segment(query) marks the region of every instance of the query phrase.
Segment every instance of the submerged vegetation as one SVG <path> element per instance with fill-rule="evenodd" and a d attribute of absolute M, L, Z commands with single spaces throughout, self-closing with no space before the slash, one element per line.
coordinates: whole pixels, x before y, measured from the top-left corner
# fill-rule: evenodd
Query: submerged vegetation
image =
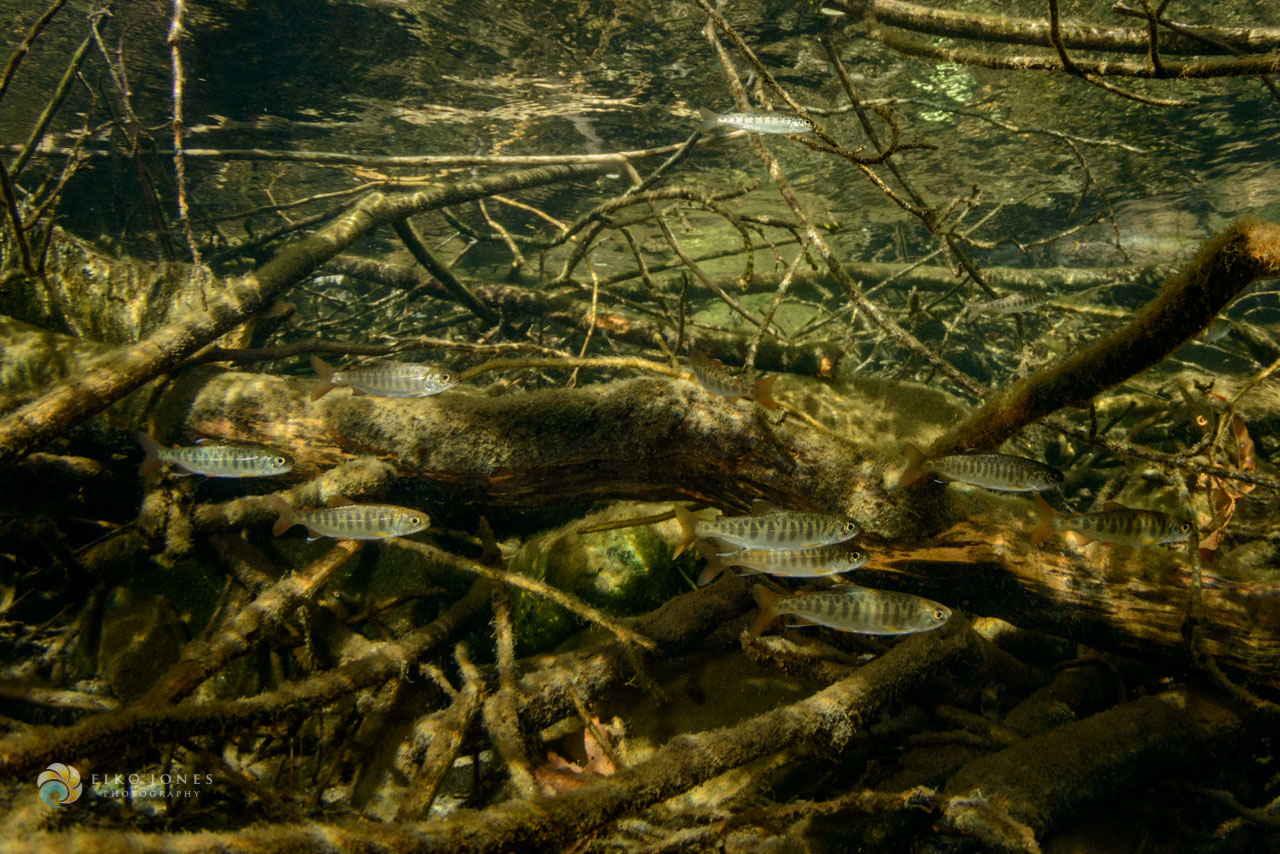
<path fill-rule="evenodd" d="M 243 2 L 53 3 L 39 11 L 11 3 L 10 58 L 0 78 L 0 196 L 0 794 L 6 851 L 1003 851 L 1255 851 L 1276 846 L 1280 821 L 1280 472 L 1280 163 L 1280 30 L 1219 4 L 988 4 L 994 14 L 885 0 L 390 3 L 331 1 L 276 19 Z"/>

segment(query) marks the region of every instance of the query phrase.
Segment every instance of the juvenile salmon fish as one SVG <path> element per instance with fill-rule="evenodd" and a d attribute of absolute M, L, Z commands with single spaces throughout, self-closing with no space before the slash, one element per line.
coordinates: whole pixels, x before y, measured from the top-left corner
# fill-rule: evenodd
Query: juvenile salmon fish
<path fill-rule="evenodd" d="M 966 310 L 968 316 L 980 314 L 996 314 L 1005 315 L 1022 313 L 1035 309 L 1049 300 L 1052 295 L 1044 293 L 1027 292 L 1010 294 L 994 300 L 969 305 Z"/>
<path fill-rule="evenodd" d="M 1031 535 L 1031 544 L 1038 544 L 1055 531 L 1066 530 L 1084 538 L 1112 544 L 1137 546 L 1181 543 L 1189 539 L 1192 527 L 1190 522 L 1178 516 L 1156 511 L 1128 508 L 1109 501 L 1101 511 L 1069 517 L 1059 515 L 1042 497 L 1036 495 L 1036 507 L 1040 520 Z"/>
<path fill-rule="evenodd" d="M 1032 459 L 1002 454 L 971 453 L 938 457 L 930 459 L 914 444 L 908 442 L 903 444 L 910 464 L 900 479 L 899 486 L 904 489 L 927 473 L 934 474 L 939 480 L 954 481 L 1001 491 L 1020 492 L 1033 492 L 1049 489 L 1062 484 L 1064 476 L 1059 470 Z"/>
<path fill-rule="evenodd" d="M 379 539 L 409 535 L 425 529 L 429 524 L 429 517 L 421 511 L 392 505 L 352 503 L 340 498 L 330 498 L 326 507 L 294 509 L 279 495 L 270 495 L 265 498 L 279 516 L 272 530 L 278 536 L 295 525 L 302 525 L 307 528 L 309 540 L 324 536 L 342 539 Z"/>
<path fill-rule="evenodd" d="M 237 444 L 201 443 L 194 446 L 167 448 L 161 445 L 145 432 L 138 432 L 137 437 L 147 456 L 138 471 L 143 476 L 156 470 L 164 463 L 170 463 L 190 473 L 214 477 L 264 477 L 286 473 L 292 469 L 292 461 L 287 455 L 258 446 Z"/>
<path fill-rule="evenodd" d="M 792 550 L 810 548 L 846 541 L 859 533 L 858 525 L 849 518 L 834 514 L 790 511 L 782 510 L 766 502 L 757 501 L 752 504 L 755 515 L 733 517 L 723 516 L 710 521 L 697 519 L 688 509 L 678 504 L 673 506 L 682 530 L 684 540 L 676 552 L 677 556 L 697 539 L 713 538 L 737 547 L 777 550 Z"/>
<path fill-rule="evenodd" d="M 742 575 L 761 573 L 777 576 L 798 577 L 815 577 L 843 573 L 859 568 L 867 562 L 869 555 L 845 542 L 824 546 L 785 551 L 764 549 L 742 549 L 720 554 L 720 547 L 708 542 L 699 542 L 696 547 L 708 563 L 698 579 L 698 586 L 706 586 L 727 567 L 737 567 L 745 570 Z"/>
<path fill-rule="evenodd" d="M 726 397 L 730 403 L 734 403 L 741 397 L 753 400 L 768 409 L 773 410 L 777 408 L 776 402 L 772 399 L 770 388 L 777 377 L 769 376 L 752 383 L 731 374 L 724 368 L 723 363 L 694 348 L 690 348 L 690 357 L 692 369 L 700 384 L 708 391 L 714 394 Z"/>
<path fill-rule="evenodd" d="M 391 361 L 381 361 L 357 368 L 340 371 L 313 354 L 309 360 L 321 381 L 311 394 L 311 400 L 318 400 L 335 387 L 352 387 L 354 395 L 368 394 L 375 396 L 397 398 L 432 396 L 458 385 L 458 374 L 436 367 L 422 364 Z"/>
<path fill-rule="evenodd" d="M 946 606 L 914 595 L 841 584 L 834 587 L 832 592 L 808 592 L 785 596 L 772 591 L 762 585 L 754 585 L 752 593 L 762 613 L 752 630 L 757 635 L 778 615 L 791 615 L 803 622 L 861 634 L 894 635 L 930 631 L 943 625 L 952 615 Z"/>
<path fill-rule="evenodd" d="M 700 108 L 701 123 L 699 129 L 704 133 L 712 131 L 719 127 L 729 127 L 762 133 L 777 134 L 791 134 L 812 132 L 814 128 L 812 122 L 798 115 L 782 112 L 734 112 L 718 114 L 708 108 Z"/>

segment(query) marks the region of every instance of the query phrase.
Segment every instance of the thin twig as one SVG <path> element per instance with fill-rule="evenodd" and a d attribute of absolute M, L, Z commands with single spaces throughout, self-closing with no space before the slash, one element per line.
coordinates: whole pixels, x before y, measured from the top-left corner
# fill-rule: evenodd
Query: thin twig
<path fill-rule="evenodd" d="M 34 42 L 56 14 L 65 4 L 68 0 L 55 0 L 36 21 L 18 47 L 10 57 L 0 78 L 0 101 L 4 97 L 18 68 L 30 50 Z"/>
<path fill-rule="evenodd" d="M 472 561 L 449 554 L 426 544 L 403 538 L 394 538 L 387 542 L 392 546 L 416 553 L 434 563 L 462 573 L 472 574 L 488 580 L 508 584 L 547 599 L 614 634 L 618 639 L 651 650 L 656 648 L 654 641 L 623 625 L 607 615 L 577 598 L 543 582 L 517 574 L 483 566 Z"/>
<path fill-rule="evenodd" d="M 184 128 L 183 113 L 183 93 L 184 75 L 180 51 L 180 45 L 185 7 L 184 0 L 173 0 L 173 14 L 167 40 L 170 49 L 172 69 L 173 139 L 174 148 L 173 153 L 179 218 L 184 231 L 200 287 L 202 306 L 207 311 L 207 299 L 204 288 L 206 275 L 190 217 L 182 137 Z"/>

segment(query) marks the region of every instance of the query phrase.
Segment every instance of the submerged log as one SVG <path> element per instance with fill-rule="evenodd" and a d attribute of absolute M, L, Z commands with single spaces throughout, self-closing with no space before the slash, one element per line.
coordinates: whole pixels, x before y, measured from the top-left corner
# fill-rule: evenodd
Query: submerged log
<path fill-rule="evenodd" d="M 945 827 L 975 836 L 996 851 L 1040 851 L 1033 841 L 1088 805 L 1132 791 L 1161 776 L 1205 762 L 1244 740 L 1247 723 L 1217 696 L 1181 689 L 1129 702 L 1025 740 L 1002 751 L 973 760 L 949 779 L 944 793 Z"/>
<path fill-rule="evenodd" d="M 204 367 L 179 377 L 159 402 L 133 396 L 115 406 L 108 417 L 115 426 L 132 433 L 154 401 L 153 427 L 161 440 L 201 437 L 259 442 L 292 454 L 297 467 L 280 485 L 290 486 L 359 456 L 376 456 L 396 467 L 400 497 L 420 503 L 430 514 L 447 507 L 465 525 L 468 508 L 507 507 L 525 510 L 578 501 L 613 499 L 701 499 L 727 509 L 745 510 L 753 498 L 847 513 L 880 539 L 866 539 L 872 558 L 860 579 L 922 593 L 946 604 L 1032 628 L 1047 628 L 1098 648 L 1179 665 L 1185 662 L 1182 631 L 1188 600 L 1188 569 L 1180 551 L 1095 546 L 1070 552 L 1056 536 L 1034 551 L 1016 523 L 974 519 L 928 539 L 918 538 L 922 520 L 934 527 L 945 515 L 946 490 L 915 491 L 909 500 L 883 486 L 894 474 L 878 462 L 879 449 L 861 448 L 769 413 L 752 403 L 729 404 L 686 381 L 648 377 L 590 386 L 492 397 L 456 390 L 434 398 L 393 400 L 335 392 L 314 403 L 308 400 L 313 380 L 233 372 Z M 1229 674 L 1246 676 L 1262 689 L 1280 689 L 1274 663 L 1280 655 L 1280 610 L 1270 584 L 1210 575 L 1204 594 L 1208 646 Z M 58 359 L 35 358 L 41 370 L 55 374 L 5 389 L 17 393 L 76 368 L 82 346 L 48 333 L 23 334 L 19 323 L 5 328 L 21 346 L 6 350 L 7 377 L 27 376 L 20 353 L 58 353 Z M 196 508 L 195 527 L 208 531 L 267 525 L 275 516 L 259 497 Z"/>
<path fill-rule="evenodd" d="M 306 399 L 311 384 L 300 380 L 236 373 L 188 377 L 173 388 L 169 404 L 179 403 L 187 434 L 259 442 L 293 454 L 300 480 L 357 455 L 373 454 L 394 463 L 409 492 L 432 504 L 534 508 L 577 501 L 623 498 L 704 500 L 728 509 L 744 509 L 753 498 L 850 514 L 872 533 L 863 538 L 872 559 L 857 577 L 875 585 L 911 590 L 956 607 L 1031 628 L 1053 631 L 1098 648 L 1178 666 L 1185 663 L 1182 627 L 1187 614 L 1189 566 L 1181 550 L 1092 545 L 1073 551 L 1058 536 L 1033 549 L 1029 543 L 1030 504 L 1025 525 L 976 517 L 928 539 L 913 535 L 922 514 L 941 514 L 945 491 L 911 502 L 883 486 L 888 474 L 874 453 L 791 422 L 775 423 L 766 411 L 751 403 L 729 404 L 687 381 L 647 378 L 497 397 L 452 392 L 434 398 L 393 400 L 333 393 L 313 404 Z M 1203 592 L 1209 647 L 1227 673 L 1248 676 L 1261 688 L 1279 691 L 1280 609 L 1270 585 L 1210 573 Z M 265 525 L 274 515 L 262 500 L 247 497 L 217 516 L 220 525 Z"/>
<path fill-rule="evenodd" d="M 314 382 L 259 375 L 205 372 L 176 383 L 159 412 L 172 412 L 188 435 L 260 443 L 289 453 L 295 460 L 293 476 L 302 480 L 355 456 L 371 454 L 392 461 L 402 478 L 417 478 L 429 500 L 474 506 L 495 505 L 525 509 L 572 502 L 611 499 L 655 500 L 694 499 L 744 511 L 755 498 L 790 506 L 839 510 L 888 535 L 899 536 L 915 528 L 918 507 L 903 507 L 884 490 L 882 468 L 835 437 L 778 417 L 751 402 L 730 404 L 688 381 L 646 378 L 493 397 L 456 391 L 425 399 L 389 399 L 333 393 L 314 403 L 307 399 Z M 265 520 L 266 510 L 254 501 L 253 512 L 236 521 Z"/>
<path fill-rule="evenodd" d="M 1038 547 L 1029 546 L 1027 530 L 976 520 L 956 524 L 932 538 L 895 540 L 865 539 L 870 558 L 857 577 L 874 585 L 909 590 L 976 613 L 997 616 L 1013 624 L 1058 634 L 1096 648 L 1138 658 L 1159 661 L 1176 668 L 1188 661 L 1182 629 L 1189 610 L 1190 571 L 1184 552 L 1152 547 L 1110 547 L 1096 542 L 1075 550 L 1055 536 Z M 1280 691 L 1280 672 L 1274 667 L 1280 656 L 1280 604 L 1271 585 L 1243 578 L 1209 576 L 1202 591 L 1208 648 L 1227 672 L 1269 692 Z"/>

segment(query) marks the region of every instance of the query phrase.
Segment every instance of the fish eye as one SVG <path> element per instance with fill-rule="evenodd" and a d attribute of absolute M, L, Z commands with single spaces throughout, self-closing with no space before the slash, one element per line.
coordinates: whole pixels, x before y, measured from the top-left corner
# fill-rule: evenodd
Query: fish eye
<path fill-rule="evenodd" d="M 1189 533 L 1191 529 L 1191 524 L 1187 522 L 1183 522 L 1178 525 L 1179 532 L 1184 533 Z"/>
<path fill-rule="evenodd" d="M 855 522 L 851 521 L 847 521 L 844 526 L 844 530 L 849 533 L 851 533 L 857 530 L 857 526 Z"/>
<path fill-rule="evenodd" d="M 283 456 L 277 456 L 273 459 L 273 463 L 275 467 L 283 467 L 288 464 L 288 460 Z"/>
<path fill-rule="evenodd" d="M 933 618 L 939 621 L 944 620 L 946 616 L 943 610 L 939 608 L 934 610 L 932 614 Z"/>
<path fill-rule="evenodd" d="M 420 517 L 415 516 L 411 516 L 409 519 L 409 523 L 412 525 L 417 525 L 422 523 Z"/>

